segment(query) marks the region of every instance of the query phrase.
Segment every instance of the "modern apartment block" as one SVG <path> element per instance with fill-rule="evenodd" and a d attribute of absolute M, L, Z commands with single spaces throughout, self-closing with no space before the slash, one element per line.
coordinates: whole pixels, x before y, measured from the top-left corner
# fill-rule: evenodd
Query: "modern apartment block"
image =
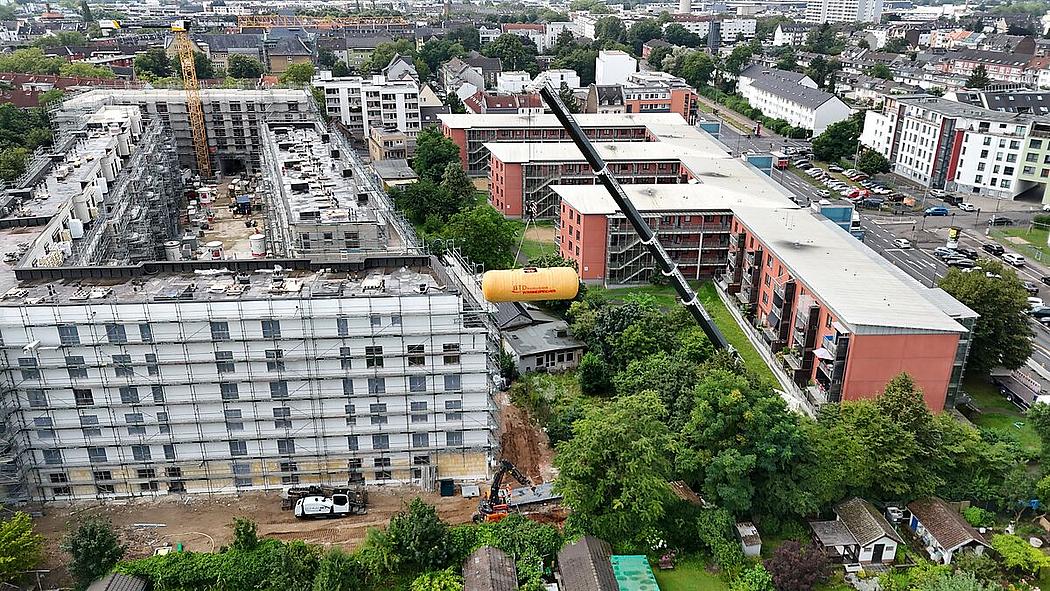
<path fill-rule="evenodd" d="M 664 72 L 640 72 L 630 75 L 622 87 L 624 106 L 624 113 L 675 113 L 681 115 L 689 124 L 696 123 L 698 108 L 698 96 L 695 90 L 683 79 Z"/>
<path fill-rule="evenodd" d="M 571 141 L 553 114 L 522 115 L 506 114 L 444 114 L 439 116 L 442 124 L 442 132 L 460 147 L 461 161 L 468 174 L 475 177 L 488 176 L 491 157 L 486 144 L 494 142 L 535 143 Z M 675 114 L 577 114 L 573 116 L 592 141 L 654 141 L 655 137 L 649 131 L 650 127 L 664 125 L 681 129 L 684 123 L 683 119 Z"/>
<path fill-rule="evenodd" d="M 161 117 L 136 108 L 107 106 L 93 113 L 64 112 L 64 125 L 77 133 L 59 137 L 53 155 L 32 165 L 24 182 L 5 192 L 0 243 L 9 264 L 0 272 L 0 336 L 3 424 L 0 481 L 5 499 L 41 501 L 203 492 L 224 493 L 312 483 L 433 483 L 435 478 L 484 479 L 498 444 L 496 415 L 489 385 L 495 346 L 476 298 L 440 261 L 424 255 L 349 251 L 344 221 L 328 203 L 340 204 L 366 225 L 390 206 L 384 202 L 362 201 L 363 171 L 343 162 L 344 143 L 326 143 L 323 125 L 277 119 L 260 126 L 261 176 L 251 195 L 262 195 L 248 213 L 236 214 L 224 204 L 214 206 L 208 227 L 185 225 L 182 175 L 172 173 L 178 146 Z M 253 256 L 257 229 L 268 234 L 267 256 Z M 139 226 L 146 226 L 146 247 L 131 248 Z M 362 251 L 369 239 L 360 231 Z"/>
<path fill-rule="evenodd" d="M 799 73 L 752 65 L 740 73 L 738 80 L 738 90 L 751 106 L 761 110 L 766 116 L 787 121 L 793 126 L 811 130 L 814 135 L 819 135 L 831 124 L 848 118 L 852 111 L 849 106 L 833 94 L 818 89 L 816 84 L 809 77 Z"/>
<path fill-rule="evenodd" d="M 924 95 L 888 97 L 882 111 L 868 110 L 860 143 L 882 154 L 890 161 L 894 172 L 926 187 L 1012 199 L 1039 183 L 1046 184 L 1050 171 L 1050 161 L 1042 151 L 1045 142 L 1037 126 L 1050 122 L 1046 117 L 999 111 Z"/>
<path fill-rule="evenodd" d="M 333 77 L 330 71 L 322 71 L 313 81 L 313 85 L 324 91 L 326 112 L 340 121 L 356 139 L 367 140 L 373 128 L 392 128 L 414 136 L 421 130 L 420 91 L 418 83 L 411 79 L 388 80 L 380 75 L 365 78 L 357 76 Z"/>
<path fill-rule="evenodd" d="M 841 22 L 852 23 L 856 22 L 871 23 L 880 23 L 883 7 L 883 0 L 809 0 L 806 5 L 805 20 L 812 23 L 834 23 Z"/>
<path fill-rule="evenodd" d="M 260 135 L 261 121 L 306 121 L 311 119 L 311 98 L 305 90 L 282 89 L 260 90 L 207 89 L 201 91 L 209 149 L 213 170 L 234 174 L 245 170 L 254 171 L 259 169 L 261 145 Z M 55 112 L 53 120 L 61 131 L 71 131 L 79 127 L 83 113 L 93 112 L 104 105 L 130 105 L 139 107 L 145 118 L 160 120 L 162 125 L 173 134 L 177 143 L 180 166 L 196 171 L 196 160 L 185 92 L 181 90 L 133 90 L 95 89 L 77 95 L 65 101 L 62 109 Z"/>
<path fill-rule="evenodd" d="M 721 44 L 732 44 L 738 40 L 747 41 L 754 39 L 756 32 L 757 20 L 753 18 L 736 18 L 717 15 L 673 14 L 672 19 L 668 24 L 677 23 L 689 31 L 705 38 L 714 30 L 719 34 Z"/>

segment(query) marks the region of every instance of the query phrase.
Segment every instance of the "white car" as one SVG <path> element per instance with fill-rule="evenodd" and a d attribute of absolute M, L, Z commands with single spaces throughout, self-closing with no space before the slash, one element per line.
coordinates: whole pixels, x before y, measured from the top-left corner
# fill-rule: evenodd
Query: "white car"
<path fill-rule="evenodd" d="M 1027 301 L 1032 311 L 1045 307 L 1042 299 L 1038 297 L 1028 297 Z"/>
<path fill-rule="evenodd" d="M 1042 210 L 1045 212 L 1046 212 L 1050 211 L 1050 204 L 1045 204 L 1042 206 Z"/>
<path fill-rule="evenodd" d="M 909 240 L 904 238 L 898 238 L 893 241 L 894 246 L 898 248 L 904 249 L 908 249 L 912 246 Z"/>
<path fill-rule="evenodd" d="M 977 209 L 975 205 L 971 203 L 962 202 L 958 205 L 959 209 L 963 211 L 969 212 L 973 212 Z"/>
<path fill-rule="evenodd" d="M 1002 256 L 1003 261 L 1007 263 L 1016 267 L 1021 267 L 1025 265 L 1025 261 L 1024 257 L 1018 254 L 1014 253 L 1007 253 Z"/>
<path fill-rule="evenodd" d="M 816 193 L 821 197 L 826 197 L 830 196 L 830 192 L 826 190 L 820 190 Z"/>

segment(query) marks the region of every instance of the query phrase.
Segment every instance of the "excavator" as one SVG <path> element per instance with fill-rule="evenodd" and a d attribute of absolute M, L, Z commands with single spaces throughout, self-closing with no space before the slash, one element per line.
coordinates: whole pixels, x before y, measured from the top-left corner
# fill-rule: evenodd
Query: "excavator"
<path fill-rule="evenodd" d="M 508 501 L 508 492 L 503 489 L 503 482 L 508 475 L 512 477 L 523 486 L 531 486 L 531 481 L 510 460 L 502 459 L 493 477 L 488 494 L 480 499 L 477 512 L 473 516 L 474 523 L 489 522 L 498 522 L 508 515 L 510 508 Z"/>

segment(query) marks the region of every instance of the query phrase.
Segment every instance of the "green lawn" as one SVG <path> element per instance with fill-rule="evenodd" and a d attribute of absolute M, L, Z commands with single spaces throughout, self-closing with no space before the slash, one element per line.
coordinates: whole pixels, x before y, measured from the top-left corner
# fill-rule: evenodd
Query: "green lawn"
<path fill-rule="evenodd" d="M 766 378 L 774 386 L 778 382 L 762 357 L 752 345 L 743 331 L 717 294 L 714 285 L 710 282 L 705 282 L 693 287 L 697 290 L 700 301 L 730 344 L 735 348 L 749 369 Z M 642 294 L 652 296 L 658 305 L 665 308 L 676 305 L 677 294 L 672 287 L 645 285 L 636 287 L 609 289 L 608 294 L 615 299 L 620 299 L 629 294 Z"/>
<path fill-rule="evenodd" d="M 680 560 L 673 570 L 660 570 L 657 564 L 653 564 L 653 571 L 661 591 L 726 591 L 730 587 L 716 575 L 707 571 L 706 562 L 696 557 L 688 557 Z"/>
<path fill-rule="evenodd" d="M 521 243 L 521 254 L 526 260 L 538 257 L 547 254 L 558 254 L 558 245 L 554 241 L 554 232 L 553 223 L 549 221 L 531 222 L 530 229 L 537 228 L 543 230 L 544 235 L 549 235 L 549 239 L 538 239 L 528 238 L 522 241 L 522 234 L 525 230 L 525 223 L 513 219 L 510 223 L 514 224 L 516 240 L 515 249 L 517 249 L 517 243 Z"/>
<path fill-rule="evenodd" d="M 1026 256 L 1039 260 L 1050 260 L 1050 247 L 1047 246 L 1048 230 L 1036 228 L 1030 230 L 1026 228 L 1011 228 L 1009 229 L 996 230 L 992 232 L 992 237 L 1004 245 L 1016 250 Z M 1024 243 L 1016 242 L 1008 238 L 1023 238 Z"/>
<path fill-rule="evenodd" d="M 1032 452 L 1037 452 L 1040 448 L 1040 440 L 1035 430 L 1017 408 L 1017 407 L 1003 397 L 993 385 L 980 376 L 968 376 L 964 381 L 963 389 L 973 398 L 975 405 L 982 411 L 968 418 L 977 426 L 1011 434 L 1017 438 L 1025 449 Z M 1021 423 L 1020 429 L 1016 424 Z"/>

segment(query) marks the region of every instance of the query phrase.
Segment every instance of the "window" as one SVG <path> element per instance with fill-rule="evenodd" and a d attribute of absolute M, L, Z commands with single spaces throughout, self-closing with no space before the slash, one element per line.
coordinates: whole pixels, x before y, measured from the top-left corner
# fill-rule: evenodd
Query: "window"
<path fill-rule="evenodd" d="M 123 404 L 138 404 L 140 401 L 139 395 L 136 387 L 121 387 L 119 390 L 120 397 Z"/>
<path fill-rule="evenodd" d="M 340 347 L 339 352 L 341 369 L 346 370 L 352 369 L 352 349 L 349 347 Z"/>
<path fill-rule="evenodd" d="M 48 475 L 50 483 L 55 484 L 63 484 L 69 482 L 67 474 L 63 472 L 59 473 L 52 473 Z"/>
<path fill-rule="evenodd" d="M 210 325 L 212 340 L 216 342 L 227 341 L 231 340 L 228 322 L 211 322 Z"/>
<path fill-rule="evenodd" d="M 143 469 L 136 469 L 136 475 L 138 479 L 151 479 L 156 478 L 156 470 L 151 468 L 147 468 Z"/>
<path fill-rule="evenodd" d="M 220 396 L 222 400 L 235 400 L 239 398 L 238 385 L 235 383 L 220 383 Z"/>
<path fill-rule="evenodd" d="M 182 476 L 181 467 L 165 467 L 165 476 L 168 478 L 181 478 Z"/>
<path fill-rule="evenodd" d="M 233 351 L 217 351 L 214 353 L 216 361 L 216 368 L 218 373 L 229 373 L 235 371 L 235 364 L 233 360 Z"/>
<path fill-rule="evenodd" d="M 424 448 L 429 447 L 429 434 L 425 433 L 412 433 L 412 443 L 413 447 L 418 448 Z"/>
<path fill-rule="evenodd" d="M 277 445 L 278 453 L 284 455 L 289 455 L 295 453 L 295 446 L 294 439 L 287 438 L 285 439 L 277 439 Z"/>
<path fill-rule="evenodd" d="M 28 389 L 26 391 L 29 408 L 46 408 L 48 405 L 48 400 L 45 391 L 41 389 Z"/>
<path fill-rule="evenodd" d="M 444 360 L 444 364 L 448 365 L 460 363 L 460 345 L 457 343 L 447 343 L 443 345 Z"/>
<path fill-rule="evenodd" d="M 38 362 L 36 358 L 20 358 L 18 360 L 22 379 L 27 380 L 40 379 L 40 373 L 38 367 Z"/>
<path fill-rule="evenodd" d="M 409 345 L 407 349 L 408 359 L 408 366 L 421 366 L 425 365 L 425 349 L 424 345 Z"/>
<path fill-rule="evenodd" d="M 87 449 L 89 461 L 94 462 L 107 462 L 107 455 L 105 447 L 88 447 Z"/>
<path fill-rule="evenodd" d="M 348 447 L 348 451 L 356 451 L 359 449 L 358 438 L 356 435 L 351 435 L 347 437 Z"/>
<path fill-rule="evenodd" d="M 226 426 L 229 431 L 240 431 L 244 429 L 244 425 L 242 421 L 242 411 L 239 409 L 228 409 L 224 411 L 224 417 Z"/>
<path fill-rule="evenodd" d="M 159 385 L 151 386 L 151 392 L 154 403 L 164 403 L 165 399 L 165 395 L 163 387 Z"/>
<path fill-rule="evenodd" d="M 263 320 L 261 323 L 263 337 L 275 339 L 281 338 L 280 320 Z"/>
<path fill-rule="evenodd" d="M 247 447 L 245 441 L 229 441 L 229 447 L 231 456 L 247 456 Z"/>
<path fill-rule="evenodd" d="M 42 452 L 44 463 L 48 465 L 61 465 L 63 461 L 61 450 L 55 449 L 43 449 Z"/>
<path fill-rule="evenodd" d="M 385 450 L 389 449 L 389 435 L 383 434 L 372 435 L 372 448 L 376 450 Z"/>
<path fill-rule="evenodd" d="M 106 328 L 107 340 L 112 344 L 127 344 L 127 337 L 124 325 L 110 323 L 112 324 L 106 324 Z"/>
<path fill-rule="evenodd" d="M 383 367 L 383 350 L 382 346 L 365 346 L 366 368 Z"/>
<path fill-rule="evenodd" d="M 131 377 L 135 375 L 132 367 L 132 362 L 131 355 L 126 354 L 112 355 L 112 361 L 114 368 L 114 372 L 117 377 Z"/>
<path fill-rule="evenodd" d="M 102 471 L 94 471 L 93 476 L 94 480 L 99 481 L 104 481 L 113 480 L 112 472 L 108 470 Z"/>
<path fill-rule="evenodd" d="M 290 408 L 286 407 L 275 407 L 273 410 L 275 428 L 280 429 L 286 429 L 292 427 L 290 416 L 291 414 Z"/>
<path fill-rule="evenodd" d="M 288 385 L 286 381 L 281 380 L 279 381 L 273 381 L 269 383 L 271 398 L 276 399 L 281 399 L 289 397 Z"/>
<path fill-rule="evenodd" d="M 86 364 L 83 356 L 68 356 L 65 358 L 67 373 L 71 379 L 80 378 L 87 378 L 88 374 Z"/>
<path fill-rule="evenodd" d="M 32 420 L 38 436 L 43 439 L 53 439 L 55 435 L 53 428 L 53 419 L 49 417 L 37 417 Z"/>
<path fill-rule="evenodd" d="M 283 350 L 279 349 L 265 350 L 265 354 L 267 361 L 267 371 L 283 371 L 285 368 L 283 357 Z"/>
<path fill-rule="evenodd" d="M 100 484 L 95 486 L 98 494 L 115 494 L 115 486 L 111 484 Z"/>
<path fill-rule="evenodd" d="M 76 406 L 90 406 L 94 404 L 92 392 L 90 389 L 82 389 L 74 388 L 73 393 Z"/>
<path fill-rule="evenodd" d="M 368 394 L 380 394 L 386 392 L 385 387 L 385 378 L 380 377 L 378 378 L 368 378 Z"/>
<path fill-rule="evenodd" d="M 154 343 L 153 336 L 151 325 L 147 323 L 143 323 L 139 325 L 140 338 L 142 343 Z"/>
<path fill-rule="evenodd" d="M 146 433 L 143 423 L 143 413 L 125 413 L 125 420 L 128 425 L 128 435 L 145 435 Z"/>
<path fill-rule="evenodd" d="M 381 317 L 378 315 L 370 315 L 370 324 L 373 329 L 381 327 Z"/>
<path fill-rule="evenodd" d="M 165 459 L 170 460 L 176 460 L 176 452 L 174 444 L 163 444 L 163 450 Z"/>
<path fill-rule="evenodd" d="M 463 446 L 463 431 L 450 431 L 446 433 L 446 446 Z"/>
<path fill-rule="evenodd" d="M 343 337 L 349 336 L 349 322 L 347 318 L 341 317 L 336 319 L 337 327 L 337 332 L 338 336 Z"/>
<path fill-rule="evenodd" d="M 391 321 L 391 326 L 401 326 L 402 324 L 402 317 L 399 315 L 395 314 L 390 317 Z"/>
<path fill-rule="evenodd" d="M 446 374 L 444 377 L 444 392 L 457 392 L 461 391 L 461 374 Z"/>
<path fill-rule="evenodd" d="M 249 464 L 239 463 L 231 463 L 231 473 L 235 475 L 247 475 L 251 474 L 251 467 Z"/>
<path fill-rule="evenodd" d="M 63 324 L 57 326 L 61 345 L 76 345 L 80 344 L 80 340 L 78 330 L 75 325 Z"/>
<path fill-rule="evenodd" d="M 409 376 L 409 392 L 426 392 L 426 376 Z"/>
<path fill-rule="evenodd" d="M 344 395 L 350 396 L 353 395 L 354 391 L 353 381 L 352 378 L 343 378 L 342 383 L 343 391 Z"/>
<path fill-rule="evenodd" d="M 131 445 L 134 460 L 139 461 L 147 461 L 151 459 L 151 451 L 150 446 L 146 445 Z"/>
<path fill-rule="evenodd" d="M 1031 139 L 1030 142 L 1029 147 L 1033 149 L 1041 149 L 1042 147 L 1042 140 L 1036 139 Z"/>
<path fill-rule="evenodd" d="M 147 371 L 148 375 L 153 376 L 159 375 L 159 366 L 157 360 L 157 354 L 148 353 L 144 356 L 146 363 Z"/>

